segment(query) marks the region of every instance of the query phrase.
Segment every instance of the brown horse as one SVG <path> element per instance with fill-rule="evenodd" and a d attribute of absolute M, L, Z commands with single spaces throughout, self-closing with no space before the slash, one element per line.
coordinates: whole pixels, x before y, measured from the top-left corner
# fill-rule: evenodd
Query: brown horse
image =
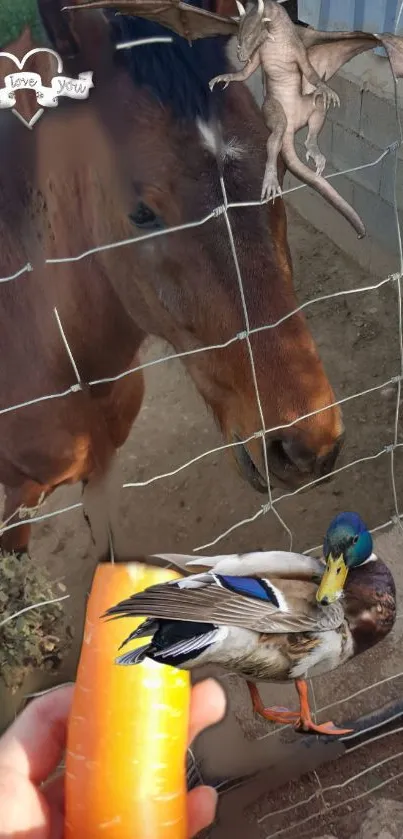
<path fill-rule="evenodd" d="M 177 37 L 172 44 L 157 44 L 116 51 L 116 42 L 168 32 L 144 21 L 92 12 L 62 12 L 63 0 L 38 0 L 48 43 L 63 57 L 65 74 L 93 70 L 94 86 L 87 101 L 60 100 L 58 108 L 46 112 L 30 132 L 9 112 L 0 111 L 0 279 L 12 274 L 29 261 L 34 270 L 0 285 L 0 409 L 68 388 L 76 381 L 53 311 L 57 309 L 82 382 L 116 376 L 136 363 L 138 351 L 147 334 L 162 336 L 180 353 L 224 342 L 245 330 L 245 321 L 225 215 L 219 215 L 203 225 L 172 233 L 169 228 L 201 219 L 224 202 L 218 173 L 223 172 L 229 202 L 251 201 L 258 197 L 265 160 L 266 129 L 250 92 L 240 86 L 211 96 L 207 80 L 227 67 L 223 39 L 202 40 L 191 46 Z M 120 380 L 78 390 L 60 398 L 0 414 L 0 479 L 6 490 L 5 520 L 21 505 L 36 506 L 40 497 L 64 482 L 87 481 L 98 467 L 104 468 L 126 439 L 141 406 L 144 386 L 141 371 Z M 334 402 L 334 396 L 302 314 L 295 314 L 276 328 L 251 334 L 251 342 L 266 429 L 287 425 Z M 228 210 L 251 329 L 279 320 L 296 307 L 284 207 L 279 199 L 274 205 Z M 186 356 L 185 363 L 199 392 L 212 409 L 226 441 L 244 440 L 262 428 L 246 339 L 222 348 Z M 270 470 L 290 488 L 332 470 L 343 432 L 340 410 L 335 407 L 268 434 L 265 441 Z M 266 486 L 262 441 L 256 438 L 238 451 L 238 467 L 257 489 Z M 95 253 L 77 261 L 54 264 L 46 260 L 76 256 L 96 246 L 114 243 L 160 229 L 164 235 Z M 7 550 L 26 550 L 29 537 L 29 524 L 3 533 L 2 547 Z M 44 82 L 56 73 L 49 54 L 34 55 L 26 69 L 40 68 Z M 21 58 L 32 45 L 28 31 L 6 49 Z M 0 58 L 0 78 L 15 69 L 6 58 Z"/>

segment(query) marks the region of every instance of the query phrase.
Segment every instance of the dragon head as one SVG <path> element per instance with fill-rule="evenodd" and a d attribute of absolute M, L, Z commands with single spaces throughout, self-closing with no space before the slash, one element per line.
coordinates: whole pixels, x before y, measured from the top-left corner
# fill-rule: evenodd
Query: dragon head
<path fill-rule="evenodd" d="M 257 0 L 257 4 L 253 3 L 247 11 L 240 1 L 236 0 L 237 5 L 240 18 L 239 25 L 237 52 L 238 59 L 242 62 L 246 62 L 250 61 L 254 53 L 269 36 L 265 23 L 270 22 L 270 18 L 265 15 L 265 7 L 264 0 Z"/>

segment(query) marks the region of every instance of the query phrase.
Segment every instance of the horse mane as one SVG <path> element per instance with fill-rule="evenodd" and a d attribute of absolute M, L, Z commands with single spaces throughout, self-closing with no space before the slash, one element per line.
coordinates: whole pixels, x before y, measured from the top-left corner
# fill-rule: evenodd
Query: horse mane
<path fill-rule="evenodd" d="M 115 52 L 115 61 L 126 67 L 136 85 L 144 88 L 163 106 L 169 106 L 177 119 L 194 119 L 198 117 L 207 121 L 219 111 L 223 99 L 221 90 L 210 92 L 208 84 L 212 77 L 229 71 L 228 62 L 225 50 L 229 37 L 223 36 L 196 40 L 190 44 L 184 39 L 159 24 L 140 18 L 108 12 L 112 38 L 114 44 L 135 39 L 160 36 L 172 36 L 174 43 L 157 43 Z M 209 5 L 208 0 L 187 0 L 193 5 L 205 7 Z"/>

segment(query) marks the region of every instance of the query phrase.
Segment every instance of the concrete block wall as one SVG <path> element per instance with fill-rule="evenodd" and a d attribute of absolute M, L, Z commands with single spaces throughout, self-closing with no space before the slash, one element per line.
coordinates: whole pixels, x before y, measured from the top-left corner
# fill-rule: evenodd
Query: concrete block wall
<path fill-rule="evenodd" d="M 323 199 L 310 189 L 298 190 L 286 199 L 305 217 L 364 265 L 376 273 L 398 270 L 398 243 L 394 202 L 395 169 L 397 165 L 396 196 L 403 221 L 403 148 L 390 153 L 375 165 L 364 168 L 356 168 L 376 161 L 388 147 L 400 138 L 400 133 L 392 80 L 388 85 L 377 84 L 377 79 L 384 79 L 388 64 L 385 58 L 370 54 L 364 63 L 354 60 L 358 66 L 347 65 L 347 72 L 342 72 L 332 79 L 331 84 L 341 98 L 341 108 L 330 111 L 319 141 L 320 148 L 327 158 L 326 175 L 336 175 L 332 181 L 333 185 L 360 214 L 367 229 L 367 237 L 360 242 L 349 226 Z M 296 136 L 297 153 L 305 161 L 305 131 Z M 298 185 L 296 179 L 287 174 L 284 189 Z M 365 79 L 364 68 L 371 70 L 371 85 Z M 403 125 L 403 107 L 399 100 L 398 112 Z M 344 175 L 337 174 L 348 169 L 357 169 Z"/>
<path fill-rule="evenodd" d="M 367 229 L 367 236 L 360 241 L 347 222 L 320 196 L 311 188 L 295 189 L 301 183 L 287 172 L 283 190 L 296 189 L 285 197 L 304 217 L 363 265 L 375 273 L 383 274 L 397 270 L 399 265 L 395 210 L 393 202 L 395 165 L 397 156 L 397 200 L 403 222 L 403 146 L 395 153 L 390 153 L 376 165 L 342 175 L 338 173 L 376 161 L 388 146 L 400 138 L 396 107 L 394 84 L 387 59 L 372 52 L 356 57 L 331 80 L 331 85 L 339 94 L 342 107 L 330 110 L 319 140 L 320 148 L 327 158 L 326 175 L 335 175 L 332 184 L 353 206 L 362 217 Z M 261 73 L 257 71 L 247 83 L 260 106 L 262 102 Z M 305 129 L 296 136 L 296 149 L 301 160 L 305 161 Z M 403 82 L 398 82 L 398 112 L 403 126 Z M 233 45 L 230 49 L 230 59 L 238 66 Z"/>

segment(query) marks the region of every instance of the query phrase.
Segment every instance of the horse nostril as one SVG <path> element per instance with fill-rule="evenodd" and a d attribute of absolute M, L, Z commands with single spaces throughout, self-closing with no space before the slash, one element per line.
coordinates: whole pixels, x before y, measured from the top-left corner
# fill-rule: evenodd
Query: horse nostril
<path fill-rule="evenodd" d="M 316 455 L 302 443 L 300 441 L 291 438 L 275 441 L 284 463 L 297 468 L 299 472 L 310 473 L 314 470 L 316 459 Z"/>
<path fill-rule="evenodd" d="M 289 434 L 268 441 L 267 449 L 269 466 L 272 465 L 274 469 L 279 468 L 283 471 L 291 470 L 296 473 L 320 477 L 324 477 L 333 471 L 338 456 L 343 443 L 343 437 L 340 437 L 331 450 L 324 456 L 318 457 L 317 452 L 310 448 L 298 438 Z"/>
<path fill-rule="evenodd" d="M 344 439 L 344 434 L 337 442 L 334 446 L 331 451 L 321 458 L 318 459 L 317 470 L 320 476 L 325 476 L 332 472 L 336 463 L 338 456 L 343 445 Z"/>

